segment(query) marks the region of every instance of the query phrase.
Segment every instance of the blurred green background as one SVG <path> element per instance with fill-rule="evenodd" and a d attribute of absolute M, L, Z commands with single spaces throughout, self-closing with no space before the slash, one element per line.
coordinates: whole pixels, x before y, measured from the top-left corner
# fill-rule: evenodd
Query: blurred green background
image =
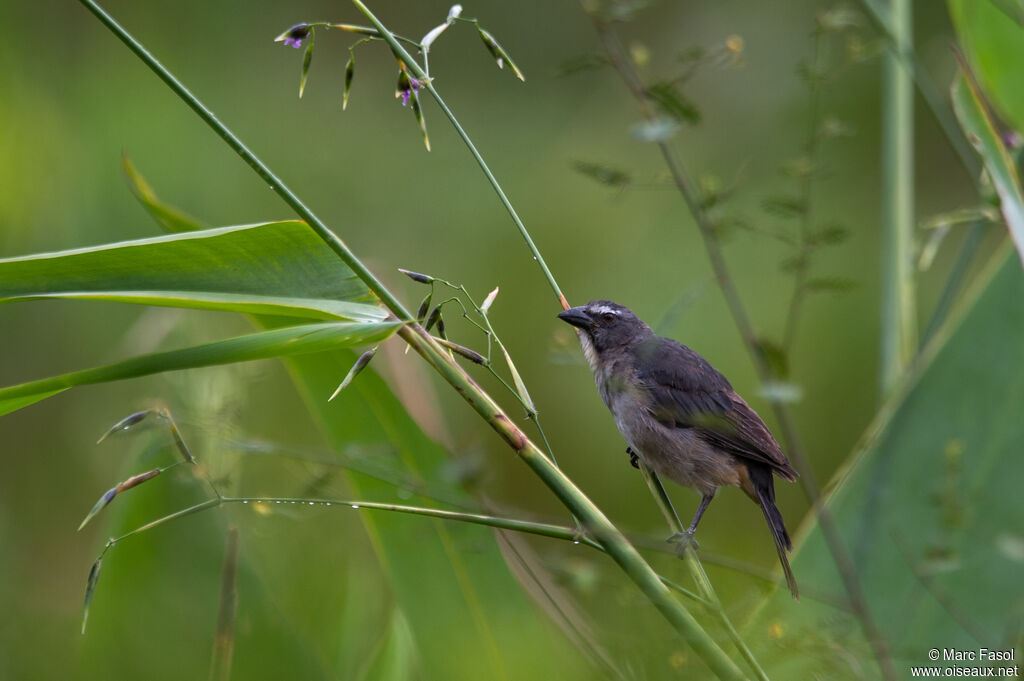
<path fill-rule="evenodd" d="M 85 575 L 106 538 L 195 501 L 198 488 L 186 474 L 168 476 L 120 498 L 85 531 L 74 530 L 101 492 L 134 472 L 173 460 L 161 431 L 93 443 L 122 416 L 160 400 L 171 408 L 196 454 L 237 493 L 351 496 L 336 470 L 308 462 L 336 456 L 279 362 L 262 362 L 74 390 L 0 419 L 4 463 L 0 488 L 0 678 L 195 677 L 207 672 L 216 614 L 225 525 L 238 524 L 246 566 L 240 576 L 235 678 L 419 678 L 423 665 L 374 549 L 376 540 L 353 513 L 295 509 L 263 518 L 239 507 L 192 517 L 124 543 L 108 554 L 84 638 L 79 632 Z M 529 386 L 562 467 L 620 527 L 656 545 L 666 531 L 565 327 L 553 317 L 560 307 L 480 172 L 432 102 L 425 105 L 433 151 L 424 151 L 412 114 L 393 99 L 395 63 L 382 45 L 360 48 L 349 110 L 340 109 L 349 34 L 320 32 L 305 97 L 296 98 L 301 54 L 271 40 L 297 21 L 364 22 L 346 3 L 183 2 L 168 4 L 113 2 L 104 5 L 273 168 L 414 309 L 424 291 L 395 271 L 400 266 L 464 283 L 479 301 L 494 285 L 502 288 L 490 315 Z M 528 78 L 524 84 L 496 68 L 471 27 L 457 25 L 436 43 L 430 55 L 435 83 L 497 174 L 572 304 L 611 297 L 653 324 L 683 299 L 691 302 L 661 330 L 705 355 L 774 427 L 751 364 L 710 273 L 698 232 L 680 197 L 670 189 L 656 149 L 629 136 L 638 111 L 619 79 L 608 69 L 559 76 L 561 64 L 600 49 L 588 17 L 575 3 L 484 3 L 465 5 L 508 49 Z M 125 187 L 119 156 L 126 152 L 163 198 L 214 226 L 292 217 L 274 194 L 78 3 L 6 2 L 0 9 L 0 258 L 145 237 L 159 232 Z M 850 65 L 823 89 L 822 111 L 847 123 L 855 134 L 825 143 L 812 205 L 816 224 L 842 223 L 851 238 L 815 257 L 813 273 L 855 282 L 850 292 L 809 298 L 791 357 L 791 379 L 804 394 L 792 411 L 818 480 L 830 480 L 876 412 L 880 280 L 880 59 Z M 742 68 L 706 68 L 684 90 L 703 112 L 701 124 L 678 132 L 680 152 L 694 171 L 737 186 L 724 211 L 759 226 L 790 226 L 762 210 L 765 198 L 797 190 L 779 167 L 805 153 L 809 99 L 797 68 L 809 58 L 816 15 L 831 6 L 818 2 L 763 3 L 727 1 L 655 3 L 622 29 L 627 42 L 650 52 L 646 76 L 668 76 L 683 49 L 743 38 Z M 248 322 L 229 315 L 97 303 L 46 302 L 0 309 L 0 383 L 6 385 L 155 349 L 245 332 Z M 475 415 L 393 340 L 374 364 L 426 433 L 451 454 L 434 472 L 442 487 L 464 480 L 504 513 L 567 522 L 560 505 Z M 555 583 L 578 598 L 590 627 L 632 678 L 660 678 L 685 671 L 692 659 L 638 593 L 599 554 L 533 539 L 526 543 Z M 765 236 L 736 230 L 727 240 L 727 258 L 759 334 L 781 336 L 793 278 L 779 267 L 791 251 Z M 975 203 L 971 181 L 924 106 L 917 112 L 917 211 L 921 218 Z M 777 561 L 759 513 L 739 492 L 724 491 L 701 526 L 702 548 L 766 571 Z M 562 657 L 535 660 L 535 671 L 558 669 L 559 678 L 590 678 L 593 672 L 537 607 L 534 618 L 503 621 L 523 651 L 558 650 Z M 944 92 L 955 71 L 948 11 L 943 3 L 920 2 L 914 28 L 919 57 Z M 351 421 L 350 445 L 396 476 L 405 475 L 386 426 L 370 426 L 354 392 L 331 404 Z M 378 2 L 372 8 L 394 29 L 418 37 L 445 17 L 448 3 Z M 759 602 L 763 585 L 745 573 L 709 565 L 711 579 L 739 618 Z M 963 235 L 953 232 L 931 268 L 918 276 L 921 323 L 927 320 Z M 625 190 L 603 186 L 573 170 L 579 161 L 621 167 L 634 179 Z M 778 504 L 794 530 L 809 507 L 797 485 L 781 484 Z M 400 560 L 415 568 L 423 518 L 401 518 L 409 549 Z M 486 670 L 487 653 L 459 647 L 460 631 L 450 631 L 452 653 Z M 482 343 L 470 327 L 452 319 L 448 335 L 475 348 Z M 698 497 L 674 487 L 679 513 L 688 517 Z M 1002 232 L 990 229 L 978 263 L 991 254 Z M 829 59 L 844 60 L 845 38 L 835 39 Z M 408 497 L 402 489 L 383 488 L 384 501 Z"/>

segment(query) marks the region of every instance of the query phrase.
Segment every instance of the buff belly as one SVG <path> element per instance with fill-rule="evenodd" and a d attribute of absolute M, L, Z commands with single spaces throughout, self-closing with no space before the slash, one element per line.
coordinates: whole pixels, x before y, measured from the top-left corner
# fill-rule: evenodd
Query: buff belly
<path fill-rule="evenodd" d="M 740 485 L 741 479 L 740 463 L 734 455 L 716 449 L 703 440 L 695 428 L 669 427 L 655 420 L 650 414 L 632 407 L 638 403 L 632 400 L 612 398 L 610 408 L 619 431 L 630 446 L 654 471 L 678 484 L 695 489 L 703 495 L 712 494 L 718 487 L 726 485 Z"/>

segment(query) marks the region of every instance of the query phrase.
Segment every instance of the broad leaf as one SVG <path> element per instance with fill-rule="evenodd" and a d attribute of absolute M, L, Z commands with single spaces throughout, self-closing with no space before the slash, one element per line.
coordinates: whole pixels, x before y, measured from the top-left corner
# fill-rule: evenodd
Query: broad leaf
<path fill-rule="evenodd" d="M 1020 86 L 1024 71 L 1024 27 L 999 7 L 999 3 L 992 0 L 948 0 L 949 10 L 959 41 L 971 65 L 1000 114 L 1017 131 L 1024 131 L 1024 89 Z"/>
<path fill-rule="evenodd" d="M 538 610 L 510 572 L 492 532 L 484 527 L 359 511 L 415 642 L 421 674 L 413 678 L 474 681 L 481 678 L 546 678 L 554 668 L 562 679 L 594 678 L 594 669 Z M 355 359 L 355 353 L 296 357 L 287 362 L 311 412 L 322 426 L 329 441 L 340 450 L 352 441 L 387 440 L 396 450 L 396 462 L 413 477 L 444 486 L 447 497 L 464 499 L 467 506 L 477 505 L 447 473 L 449 456 L 424 434 L 373 370 L 363 371 L 332 403 L 325 400 Z M 404 501 L 395 488 L 378 479 L 351 472 L 344 477 L 355 497 L 427 506 L 437 505 L 431 498 L 414 496 Z"/>
<path fill-rule="evenodd" d="M 287 221 L 210 229 L 81 249 L 0 260 L 0 302 L 57 297 L 88 298 L 134 303 L 326 319 L 337 318 L 377 322 L 386 316 L 366 287 L 302 221 Z"/>
<path fill-rule="evenodd" d="M 489 678 L 539 678 L 557 669 L 562 679 L 593 678 L 593 670 L 542 615 L 509 571 L 492 532 L 485 528 L 367 511 L 354 511 L 366 528 L 384 575 L 375 579 L 350 572 L 349 589 L 335 577 L 317 589 L 326 599 L 347 591 L 335 615 L 316 629 L 326 643 L 329 656 L 337 660 L 337 678 L 371 678 L 391 674 L 407 679 L 412 665 L 420 667 L 413 678 L 442 679 L 479 679 L 483 669 Z M 397 460 L 386 462 L 403 470 L 419 490 L 472 507 L 476 503 L 447 472 L 448 455 L 425 435 L 374 371 L 364 371 L 331 403 L 326 399 L 357 358 L 353 352 L 327 354 L 295 356 L 288 362 L 298 387 L 329 440 L 341 452 L 353 443 L 386 443 L 396 451 Z M 386 481 L 386 477 L 349 470 L 343 474 L 352 496 L 427 506 L 437 504 L 431 497 L 412 495 Z M 378 596 L 371 583 L 384 579 L 394 594 L 397 608 L 383 646 L 375 652 L 372 645 L 379 632 L 373 613 L 379 610 Z M 305 296 L 319 288 L 290 287 L 310 264 L 299 260 L 280 263 L 278 293 Z M 248 668 L 239 653 L 247 648 L 263 652 L 268 632 L 238 633 L 238 668 Z M 354 538 L 347 536 L 319 549 L 348 555 Z M 262 571 L 274 557 L 290 564 L 276 546 L 259 561 Z M 267 329 L 285 321 L 260 315 L 255 320 Z M 332 268 L 342 267 L 331 251 L 326 251 Z M 178 212 L 157 202 L 156 213 Z M 315 257 L 325 249 L 310 248 Z M 262 333 L 288 332 L 291 327 Z"/>
<path fill-rule="evenodd" d="M 1020 482 L 1024 477 L 1024 421 L 1019 410 L 1024 391 L 1024 276 L 1016 259 L 1005 257 L 972 306 L 926 357 L 933 357 L 904 395 L 869 430 L 863 447 L 840 473 L 827 503 L 843 540 L 851 555 L 869 607 L 900 674 L 912 665 L 951 665 L 928 660 L 929 649 L 1007 649 L 1019 642 L 1019 620 L 1013 614 L 1024 610 L 1020 579 L 1024 562 L 1024 511 L 1020 503 Z M 838 608 L 820 597 L 845 602 L 846 595 L 820 529 L 812 521 L 802 529 L 794 569 L 804 596 L 799 603 L 777 590 L 750 624 L 745 636 L 774 679 L 828 679 L 881 678 L 858 621 L 847 608 Z"/>

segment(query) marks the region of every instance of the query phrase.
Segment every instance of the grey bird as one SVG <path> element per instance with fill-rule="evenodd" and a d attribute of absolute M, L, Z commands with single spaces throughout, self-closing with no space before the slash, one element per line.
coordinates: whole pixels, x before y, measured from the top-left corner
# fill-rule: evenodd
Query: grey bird
<path fill-rule="evenodd" d="M 796 599 L 799 591 L 786 554 L 793 547 L 775 500 L 773 474 L 792 482 L 799 476 L 758 414 L 734 391 L 728 380 L 698 353 L 676 341 L 656 335 L 651 328 L 626 307 L 606 300 L 598 300 L 560 312 L 559 318 L 580 330 L 579 337 L 600 393 L 628 447 L 634 467 L 638 456 L 656 473 L 702 494 L 702 500 L 686 533 L 672 539 L 690 539 L 719 486 L 737 485 L 760 507 L 770 529 L 789 589 Z"/>

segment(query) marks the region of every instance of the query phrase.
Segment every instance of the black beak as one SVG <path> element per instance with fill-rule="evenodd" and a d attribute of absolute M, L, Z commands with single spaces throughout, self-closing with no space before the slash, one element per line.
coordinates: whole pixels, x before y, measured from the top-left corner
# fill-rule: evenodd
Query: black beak
<path fill-rule="evenodd" d="M 591 318 L 586 313 L 583 306 L 568 309 L 558 314 L 558 317 L 567 323 L 578 328 L 587 329 L 593 325 Z"/>

